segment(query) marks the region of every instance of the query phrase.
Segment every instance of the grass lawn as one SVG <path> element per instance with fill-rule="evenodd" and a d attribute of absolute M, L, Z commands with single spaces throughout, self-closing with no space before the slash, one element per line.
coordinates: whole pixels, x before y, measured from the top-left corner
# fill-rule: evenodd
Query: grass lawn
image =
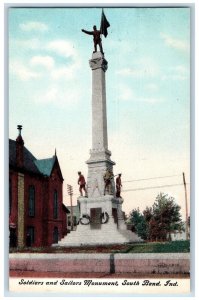
<path fill-rule="evenodd" d="M 124 251 L 120 251 L 120 253 L 186 253 L 190 252 L 190 241 L 173 241 L 171 242 L 152 242 L 135 244 L 129 245 L 129 247 Z"/>
<path fill-rule="evenodd" d="M 156 242 L 140 243 L 116 245 L 89 246 L 73 247 L 52 247 L 30 248 L 11 248 L 9 253 L 186 253 L 190 252 L 190 241 L 173 241 L 171 242 Z"/>

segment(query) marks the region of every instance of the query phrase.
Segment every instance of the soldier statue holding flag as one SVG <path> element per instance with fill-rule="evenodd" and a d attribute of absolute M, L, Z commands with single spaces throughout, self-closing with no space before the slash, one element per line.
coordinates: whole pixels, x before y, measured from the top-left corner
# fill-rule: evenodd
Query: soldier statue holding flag
<path fill-rule="evenodd" d="M 94 49 L 93 53 L 97 52 L 97 45 L 99 45 L 100 51 L 103 55 L 104 54 L 102 45 L 101 34 L 102 34 L 106 37 L 108 34 L 107 29 L 110 25 L 106 18 L 103 10 L 102 9 L 101 23 L 100 30 L 97 30 L 97 28 L 95 24 L 93 27 L 93 31 L 89 31 L 82 29 L 82 32 L 87 33 L 85 34 L 93 35 Z"/>

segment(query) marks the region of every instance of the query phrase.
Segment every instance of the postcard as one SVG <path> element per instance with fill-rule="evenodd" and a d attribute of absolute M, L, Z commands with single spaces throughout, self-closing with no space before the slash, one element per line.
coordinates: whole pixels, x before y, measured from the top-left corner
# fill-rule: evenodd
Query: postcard
<path fill-rule="evenodd" d="M 191 42 L 193 5 L 131 5 L 127 6 L 77 5 L 13 5 L 6 6 L 7 25 L 8 61 L 9 128 L 9 231 L 9 295 L 42 293 L 46 296 L 52 293 L 71 296 L 100 295 L 112 296 L 161 295 L 191 295 L 190 283 L 190 229 L 192 200 L 190 196 L 190 161 L 191 91 Z"/>

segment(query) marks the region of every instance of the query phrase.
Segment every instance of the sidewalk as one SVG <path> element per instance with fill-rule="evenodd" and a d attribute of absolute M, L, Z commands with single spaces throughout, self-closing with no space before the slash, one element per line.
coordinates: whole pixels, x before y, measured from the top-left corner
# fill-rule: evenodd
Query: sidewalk
<path fill-rule="evenodd" d="M 40 278 L 126 278 L 133 278 L 137 279 L 142 278 L 180 278 L 178 279 L 190 278 L 190 274 L 153 274 L 133 273 L 119 273 L 115 274 L 105 273 L 77 273 L 55 272 L 51 272 L 21 271 L 12 271 L 14 270 L 10 271 L 10 277 L 18 277 L 23 278 L 21 277 Z"/>

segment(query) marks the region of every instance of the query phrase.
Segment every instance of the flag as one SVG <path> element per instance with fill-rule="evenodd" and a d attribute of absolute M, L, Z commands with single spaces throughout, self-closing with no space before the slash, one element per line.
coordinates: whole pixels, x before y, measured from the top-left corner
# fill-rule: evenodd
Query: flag
<path fill-rule="evenodd" d="M 108 34 L 107 28 L 111 26 L 110 25 L 106 18 L 105 14 L 104 13 L 103 9 L 102 8 L 101 23 L 100 29 L 101 33 L 102 34 L 106 37 Z"/>

